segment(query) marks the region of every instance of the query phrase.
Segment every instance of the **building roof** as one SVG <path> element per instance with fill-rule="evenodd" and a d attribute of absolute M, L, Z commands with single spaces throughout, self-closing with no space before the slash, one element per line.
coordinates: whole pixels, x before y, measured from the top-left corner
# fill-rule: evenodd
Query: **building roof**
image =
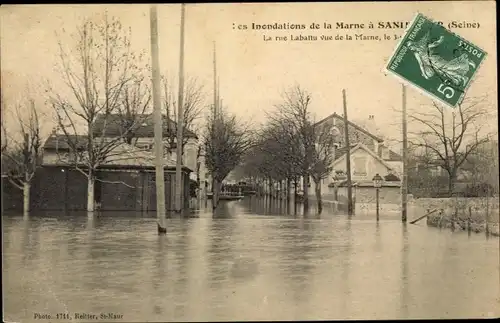
<path fill-rule="evenodd" d="M 49 149 L 68 150 L 74 145 L 79 150 L 85 150 L 87 147 L 87 136 L 77 135 L 67 135 L 69 136 L 58 134 L 53 134 L 47 138 L 44 145 L 44 149 Z"/>
<path fill-rule="evenodd" d="M 123 116 L 119 114 L 109 114 L 107 115 L 101 114 L 97 116 L 93 129 L 93 132 L 96 136 L 102 134 L 104 128 L 106 136 L 113 137 L 121 136 L 122 130 L 122 125 L 125 120 Z M 137 125 L 134 133 L 136 137 L 154 137 L 154 118 L 152 114 L 143 114 L 137 116 L 135 121 Z M 167 117 L 163 114 L 163 136 L 169 136 L 169 129 L 167 121 Z M 187 137 L 196 139 L 199 137 L 192 131 L 186 128 L 185 135 Z M 176 122 L 169 118 L 168 118 L 170 125 L 170 129 L 176 129 Z"/>
<path fill-rule="evenodd" d="M 383 142 L 383 139 L 370 132 L 356 124 L 348 120 L 348 124 L 356 129 L 361 132 L 371 137 L 379 142 Z M 334 113 L 326 117 L 315 124 L 315 126 L 319 125 L 333 118 L 338 119 L 342 121 L 344 121 L 344 120 L 343 116 L 339 115 L 338 114 L 334 112 Z"/>
<path fill-rule="evenodd" d="M 105 165 L 126 166 L 132 166 L 155 167 L 155 155 L 148 151 L 143 150 L 125 143 L 121 143 L 114 148 L 110 157 L 106 159 Z M 172 167 L 176 165 L 176 161 L 170 158 L 165 158 L 165 167 Z"/>
<path fill-rule="evenodd" d="M 400 155 L 389 149 L 389 158 L 385 159 L 382 160 L 386 161 L 402 161 L 402 157 Z M 347 151 L 347 147 L 340 147 L 342 148 L 338 148 L 335 152 L 335 159 L 338 159 L 345 155 Z M 352 146 L 351 144 L 351 152 L 357 145 L 358 144 L 353 144 Z"/>
<path fill-rule="evenodd" d="M 116 145 L 110 153 L 109 156 L 101 166 L 110 167 L 118 167 L 145 168 L 155 168 L 155 156 L 154 154 L 123 142 Z M 52 139 L 47 141 L 44 147 L 46 149 L 50 149 L 69 150 L 69 146 L 65 140 L 67 136 L 61 135 L 49 137 Z M 165 158 L 165 168 L 171 168 L 176 166 L 176 160 L 169 158 Z M 69 160 L 65 160 L 66 156 L 64 154 L 60 156 L 61 160 L 55 163 L 56 165 L 67 164 Z M 193 171 L 185 166 L 183 166 L 183 170 Z M 81 136 L 74 136 L 77 137 L 87 137 Z"/>
<path fill-rule="evenodd" d="M 335 151 L 335 160 L 339 159 L 340 158 L 347 153 L 347 147 L 340 147 L 342 148 L 337 148 Z M 352 145 L 351 146 L 351 151 L 358 145 L 356 144 Z"/>

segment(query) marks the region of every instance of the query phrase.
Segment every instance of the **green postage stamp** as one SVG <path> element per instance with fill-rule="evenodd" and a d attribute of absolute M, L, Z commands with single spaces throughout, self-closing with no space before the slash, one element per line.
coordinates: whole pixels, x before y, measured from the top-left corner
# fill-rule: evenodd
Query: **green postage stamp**
<path fill-rule="evenodd" d="M 442 26 L 419 13 L 415 17 L 407 31 L 399 43 L 384 70 L 394 75 L 415 87 L 425 94 L 440 101 L 446 105 L 455 108 L 462 102 L 466 91 L 477 71 L 487 54 L 484 50 L 448 30 Z"/>

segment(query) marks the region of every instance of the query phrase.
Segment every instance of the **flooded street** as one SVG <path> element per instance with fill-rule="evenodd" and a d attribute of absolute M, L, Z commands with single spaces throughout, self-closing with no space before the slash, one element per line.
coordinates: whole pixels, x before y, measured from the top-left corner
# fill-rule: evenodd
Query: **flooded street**
<path fill-rule="evenodd" d="M 168 219 L 168 236 L 158 236 L 154 216 L 102 214 L 92 218 L 85 215 L 32 217 L 25 219 L 21 216 L 3 216 L 3 256 L 4 320 L 22 322 L 39 321 L 67 321 L 56 317 L 57 313 L 69 313 L 73 321 L 90 321 L 90 319 L 75 319 L 75 313 L 93 314 L 112 313 L 118 317 L 115 321 L 177 321 L 359 319 L 450 318 L 494 317 L 499 315 L 499 252 L 498 239 L 488 239 L 483 235 L 429 228 L 424 224 L 403 226 L 399 219 L 382 218 L 379 224 L 372 218 L 355 218 L 349 220 L 344 216 L 327 214 L 308 218 L 278 215 L 257 215 L 250 212 L 246 201 L 228 203 L 217 217 L 213 218 L 210 212 L 201 212 L 198 218 Z M 35 314 L 51 315 L 52 320 L 35 319 Z"/>

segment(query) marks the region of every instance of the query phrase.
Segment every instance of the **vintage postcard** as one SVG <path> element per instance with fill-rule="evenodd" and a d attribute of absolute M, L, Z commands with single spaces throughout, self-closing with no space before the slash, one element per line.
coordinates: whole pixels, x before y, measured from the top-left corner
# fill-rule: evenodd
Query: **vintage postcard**
<path fill-rule="evenodd" d="M 499 175 L 496 10 L 495 1 L 395 1 L 387 2 L 123 4 L 81 5 L 5 5 L 0 8 L 1 138 L 1 189 L 3 321 L 9 322 L 169 322 L 196 321 L 499 318 Z"/>

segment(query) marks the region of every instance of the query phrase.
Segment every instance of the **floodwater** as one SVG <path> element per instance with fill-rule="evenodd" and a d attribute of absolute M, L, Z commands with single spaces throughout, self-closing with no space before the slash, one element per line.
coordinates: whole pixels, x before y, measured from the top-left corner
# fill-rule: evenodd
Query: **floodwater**
<path fill-rule="evenodd" d="M 500 313 L 499 248 L 498 238 L 487 239 L 484 235 L 428 228 L 425 223 L 404 226 L 399 219 L 383 218 L 377 224 L 372 217 L 351 218 L 325 213 L 320 216 L 286 216 L 263 212 L 259 215 L 252 211 L 260 207 L 247 201 L 224 203 L 215 217 L 210 213 L 202 211 L 194 218 L 168 218 L 168 235 L 158 236 L 153 215 L 103 213 L 92 217 L 85 215 L 3 216 L 3 263 L 4 321 L 19 322 L 66 322 L 62 313 L 68 313 L 72 321 L 127 322 L 168 321 L 373 319 L 498 317 Z M 114 320 L 99 316 L 108 313 L 116 315 Z M 96 315 L 94 320 L 81 314 Z"/>

